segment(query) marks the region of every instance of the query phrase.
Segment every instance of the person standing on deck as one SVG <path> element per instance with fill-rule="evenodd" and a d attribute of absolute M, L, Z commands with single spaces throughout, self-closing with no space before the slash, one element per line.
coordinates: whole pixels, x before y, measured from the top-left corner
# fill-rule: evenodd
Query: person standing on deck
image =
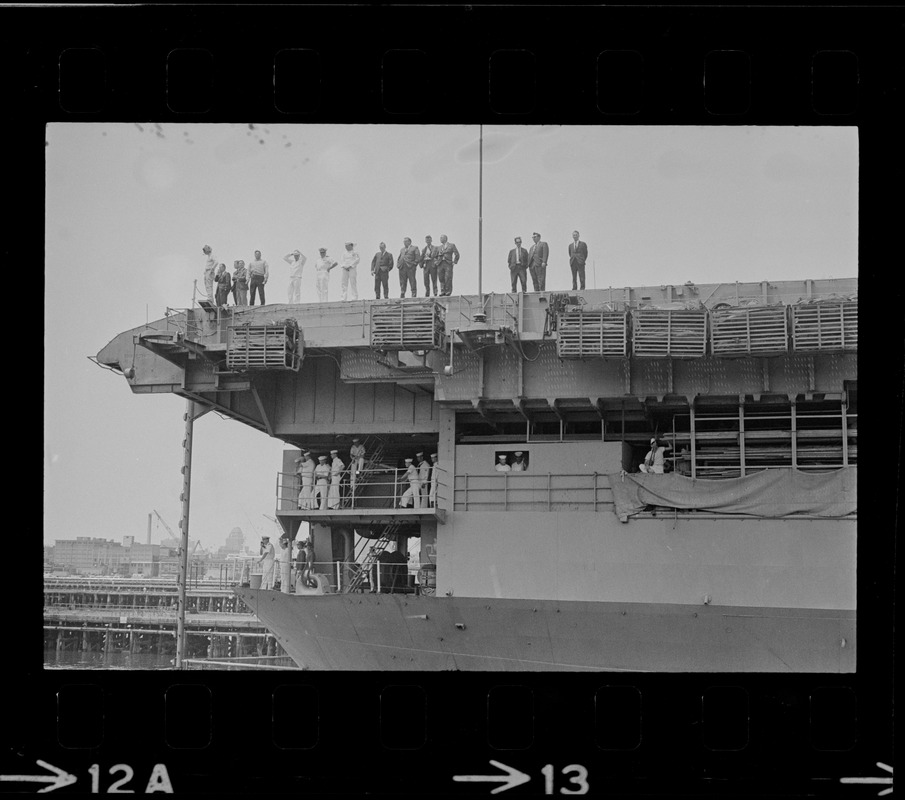
<path fill-rule="evenodd" d="M 430 475 L 429 506 L 432 507 L 436 507 L 438 482 L 440 469 L 437 452 L 430 455 L 431 460 Z"/>
<path fill-rule="evenodd" d="M 511 467 L 511 471 L 515 472 L 518 471 L 525 471 L 526 467 L 526 464 L 523 459 L 523 451 L 515 451 L 514 456 L 514 461 Z"/>
<path fill-rule="evenodd" d="M 421 496 L 421 507 L 425 508 L 429 506 L 430 476 L 431 469 L 430 464 L 424 457 L 423 451 L 416 454 L 419 476 Z"/>
<path fill-rule="evenodd" d="M 425 246 L 421 253 L 420 262 L 423 272 L 425 297 L 431 297 L 431 285 L 433 288 L 433 295 L 438 297 L 437 264 L 436 260 L 438 253 L 438 249 L 432 245 L 432 237 L 428 234 L 425 238 Z"/>
<path fill-rule="evenodd" d="M 276 555 L 276 564 L 278 564 L 278 573 L 280 577 L 280 589 L 282 593 L 290 593 L 291 585 L 291 553 L 288 540 L 281 536 L 279 541 L 280 549 Z"/>
<path fill-rule="evenodd" d="M 261 547 L 261 556 L 257 562 L 262 565 L 262 575 L 261 590 L 269 590 L 273 588 L 275 555 L 274 549 L 270 542 L 270 536 L 262 536 Z"/>
<path fill-rule="evenodd" d="M 646 455 L 639 467 L 639 471 L 649 474 L 664 474 L 664 453 L 671 447 L 658 445 L 656 437 L 650 439 L 650 450 Z"/>
<path fill-rule="evenodd" d="M 577 230 L 572 233 L 573 241 L 569 246 L 569 251 L 570 267 L 572 275 L 572 291 L 578 290 L 578 283 L 580 279 L 580 289 L 585 291 L 585 267 L 588 256 L 588 249 L 587 244 L 579 239 L 580 233 Z"/>
<path fill-rule="evenodd" d="M 352 445 L 350 449 L 350 483 L 353 496 L 355 489 L 357 478 L 364 468 L 366 451 L 364 445 L 361 444 L 358 437 L 352 438 Z"/>
<path fill-rule="evenodd" d="M 532 236 L 534 243 L 529 253 L 529 270 L 532 280 L 533 288 L 535 292 L 545 290 L 545 279 L 547 266 L 549 255 L 549 247 L 547 243 L 542 241 L 540 233 L 534 232 Z"/>
<path fill-rule="evenodd" d="M 407 288 L 410 284 L 412 298 L 417 297 L 417 278 L 416 271 L 421 255 L 417 246 L 412 245 L 410 237 L 404 237 L 404 245 L 399 254 L 396 265 L 399 271 L 401 294 L 401 298 L 405 298 Z"/>
<path fill-rule="evenodd" d="M 290 279 L 288 287 L 288 304 L 296 304 L 300 303 L 300 289 L 304 266 L 306 262 L 306 257 L 297 249 L 296 249 L 282 258 L 290 265 Z"/>
<path fill-rule="evenodd" d="M 216 293 L 216 306 L 226 306 L 229 293 L 232 287 L 232 277 L 228 272 L 224 263 L 220 263 L 216 277 L 217 286 Z"/>
<path fill-rule="evenodd" d="M 520 237 L 515 237 L 514 241 L 515 247 L 509 251 L 508 260 L 508 266 L 510 271 L 511 283 L 511 288 L 513 293 L 517 292 L 517 281 L 521 282 L 522 292 L 527 292 L 527 280 L 528 252 L 522 246 L 522 241 Z"/>
<path fill-rule="evenodd" d="M 214 278 L 218 263 L 217 259 L 213 256 L 211 247 L 207 244 L 203 246 L 202 250 L 205 255 L 205 263 L 203 273 L 203 281 L 205 289 L 205 293 L 209 302 L 214 303 L 215 299 L 214 288 Z"/>
<path fill-rule="evenodd" d="M 360 261 L 359 254 L 354 251 L 354 242 L 345 242 L 346 253 L 343 255 L 341 264 L 342 268 L 341 297 L 344 302 L 348 299 L 357 300 L 357 267 Z M 347 296 L 351 293 L 351 297 Z"/>
<path fill-rule="evenodd" d="M 511 472 L 511 466 L 507 462 L 507 457 L 504 453 L 498 456 L 498 462 L 495 466 L 495 470 L 499 472 Z"/>
<path fill-rule="evenodd" d="M 389 273 L 393 268 L 393 260 L 391 254 L 386 251 L 386 244 L 383 242 L 379 242 L 379 250 L 372 259 L 371 268 L 371 273 L 375 279 L 374 288 L 376 299 L 381 299 L 381 287 L 383 292 L 383 299 L 388 299 L 389 295 L 388 280 Z"/>
<path fill-rule="evenodd" d="M 330 483 L 327 506 L 331 509 L 335 509 L 340 507 L 340 489 L 342 474 L 345 468 L 345 464 L 338 456 L 338 450 L 332 450 L 330 453 L 332 460 L 330 468 Z"/>
<path fill-rule="evenodd" d="M 236 260 L 234 264 L 233 285 L 232 290 L 236 306 L 248 306 L 248 275 L 244 260 Z"/>
<path fill-rule="evenodd" d="M 318 463 L 314 472 L 315 484 L 312 499 L 312 509 L 318 509 L 317 503 L 319 500 L 319 510 L 327 510 L 327 498 L 329 481 L 331 473 L 330 465 L 326 464 L 327 456 L 318 456 Z"/>
<path fill-rule="evenodd" d="M 452 294 L 453 280 L 453 267 L 458 263 L 460 256 L 459 252 L 455 244 L 448 242 L 448 238 L 444 233 L 440 237 L 441 244 L 438 249 L 438 278 L 440 282 L 440 296 L 448 296 Z"/>
<path fill-rule="evenodd" d="M 264 287 L 269 279 L 269 267 L 267 261 L 262 259 L 261 251 L 254 251 L 255 259 L 248 264 L 248 268 L 250 287 L 250 306 L 255 305 L 256 291 L 260 292 L 260 305 L 266 304 Z"/>
<path fill-rule="evenodd" d="M 308 509 L 312 508 L 312 499 L 314 480 L 315 463 L 311 457 L 310 451 L 305 450 L 302 454 L 301 458 L 296 459 L 297 467 L 296 472 L 300 480 L 300 490 L 298 496 L 298 505 L 299 509 Z"/>
<path fill-rule="evenodd" d="M 413 464 L 411 458 L 406 458 L 404 479 L 408 481 L 409 487 L 402 495 L 399 506 L 403 508 L 411 505 L 415 508 L 420 508 L 420 482 L 419 471 Z"/>
<path fill-rule="evenodd" d="M 316 274 L 316 284 L 319 302 L 328 302 L 329 272 L 337 266 L 337 262 L 333 259 L 328 257 L 326 248 L 319 248 L 319 257 L 315 264 Z"/>

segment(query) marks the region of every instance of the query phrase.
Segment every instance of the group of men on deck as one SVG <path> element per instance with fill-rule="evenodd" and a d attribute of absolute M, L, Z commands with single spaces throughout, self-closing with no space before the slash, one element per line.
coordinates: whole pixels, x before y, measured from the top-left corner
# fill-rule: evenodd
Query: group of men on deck
<path fill-rule="evenodd" d="M 339 456 L 339 450 L 330 450 L 330 464 L 326 455 L 318 455 L 316 464 L 309 449 L 303 450 L 301 456 L 295 460 L 297 475 L 299 479 L 298 508 L 305 510 L 330 510 L 339 508 L 342 502 L 341 489 L 343 476 L 348 474 L 351 493 L 354 498 L 357 484 L 365 468 L 366 450 L 359 437 L 354 437 L 349 451 L 350 461 L 348 467 Z M 410 485 L 400 498 L 400 508 L 412 505 L 417 508 L 434 506 L 436 502 L 439 464 L 437 453 L 432 453 L 430 462 L 425 461 L 423 451 L 416 454 L 418 465 L 413 465 L 413 459 L 406 458 L 403 479 Z"/>

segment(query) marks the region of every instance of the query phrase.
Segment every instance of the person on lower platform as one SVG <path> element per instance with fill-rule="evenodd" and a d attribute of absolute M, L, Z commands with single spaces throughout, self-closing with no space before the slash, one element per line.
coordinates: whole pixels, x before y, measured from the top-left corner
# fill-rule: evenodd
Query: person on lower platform
<path fill-rule="evenodd" d="M 350 463 L 349 467 L 351 488 L 353 495 L 358 477 L 364 468 L 366 451 L 364 445 L 362 445 L 358 437 L 352 438 L 352 445 L 350 449 Z"/>
<path fill-rule="evenodd" d="M 262 567 L 262 573 L 261 590 L 269 590 L 273 588 L 274 576 L 275 550 L 273 546 L 270 542 L 270 537 L 265 535 L 262 538 L 260 550 L 261 556 L 257 561 Z"/>
<path fill-rule="evenodd" d="M 280 548 L 276 555 L 276 562 L 280 579 L 280 592 L 289 594 L 291 590 L 291 552 L 288 539 L 281 537 L 279 541 Z"/>
<path fill-rule="evenodd" d="M 511 466 L 511 471 L 516 472 L 521 471 L 525 471 L 526 467 L 523 451 L 515 451 L 514 456 L 514 460 Z"/>
<path fill-rule="evenodd" d="M 430 507 L 436 507 L 437 499 L 437 492 L 440 468 L 437 453 L 432 453 L 430 456 L 431 460 L 430 479 L 429 502 Z"/>
<path fill-rule="evenodd" d="M 416 453 L 416 463 L 419 473 L 421 500 L 421 507 L 425 508 L 429 506 L 430 475 L 431 469 L 429 461 L 424 458 L 423 451 Z"/>
<path fill-rule="evenodd" d="M 296 473 L 299 477 L 300 484 L 300 488 L 298 496 L 298 509 L 310 509 L 313 507 L 312 500 L 314 481 L 315 464 L 311 456 L 310 451 L 304 450 L 300 458 L 296 459 L 297 466 Z"/>
<path fill-rule="evenodd" d="M 340 493 L 340 489 L 342 474 L 345 469 L 345 465 L 338 455 L 338 450 L 331 450 L 330 455 L 332 460 L 330 468 L 330 483 L 327 506 L 330 509 L 335 509 L 340 507 L 341 498 Z"/>
<path fill-rule="evenodd" d="M 507 455 L 501 453 L 498 457 L 498 462 L 495 466 L 495 470 L 499 472 L 511 472 L 511 466 L 507 462 Z"/>
<path fill-rule="evenodd" d="M 399 504 L 401 508 L 412 506 L 415 508 L 421 508 L 420 501 L 421 497 L 420 488 L 420 474 L 418 468 L 413 465 L 413 459 L 405 458 L 405 473 L 403 477 L 409 484 L 409 488 L 404 491 Z"/>
<path fill-rule="evenodd" d="M 327 456 L 318 456 L 318 463 L 315 468 L 314 475 L 315 482 L 313 491 L 311 509 L 327 510 L 327 498 L 331 472 L 331 467 L 326 463 Z"/>
<path fill-rule="evenodd" d="M 315 588 L 317 584 L 312 575 L 314 563 L 314 550 L 313 545 L 309 540 L 305 540 L 300 544 L 296 559 L 296 586 L 302 585 L 311 588 Z"/>
<path fill-rule="evenodd" d="M 639 467 L 639 471 L 648 474 L 664 474 L 664 468 L 665 452 L 671 448 L 668 446 L 659 445 L 656 437 L 650 439 L 650 450 L 646 455 Z"/>

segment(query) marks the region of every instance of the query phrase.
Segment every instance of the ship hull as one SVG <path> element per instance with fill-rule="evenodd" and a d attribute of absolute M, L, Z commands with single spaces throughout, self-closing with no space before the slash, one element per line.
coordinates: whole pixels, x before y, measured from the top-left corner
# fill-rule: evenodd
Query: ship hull
<path fill-rule="evenodd" d="M 791 672 L 846 673 L 855 671 L 855 614 L 853 610 L 540 600 L 376 594 L 344 594 L 300 596 L 242 588 L 235 590 L 302 669 L 321 670 L 745 672 Z"/>

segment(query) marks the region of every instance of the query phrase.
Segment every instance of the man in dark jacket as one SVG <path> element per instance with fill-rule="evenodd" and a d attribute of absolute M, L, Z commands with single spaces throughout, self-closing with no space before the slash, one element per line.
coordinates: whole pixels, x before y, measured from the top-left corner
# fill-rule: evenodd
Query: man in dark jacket
<path fill-rule="evenodd" d="M 539 233 L 534 232 L 532 236 L 534 243 L 528 255 L 529 263 L 529 271 L 532 279 L 533 287 L 535 292 L 545 290 L 545 279 L 547 266 L 549 255 L 549 248 L 547 243 L 542 241 Z"/>
<path fill-rule="evenodd" d="M 578 290 L 578 282 L 580 278 L 580 289 L 585 290 L 585 267 L 588 256 L 588 249 L 587 244 L 579 239 L 579 233 L 577 230 L 572 233 L 573 241 L 569 246 L 569 253 L 570 267 L 572 275 L 572 291 Z"/>
<path fill-rule="evenodd" d="M 516 237 L 514 240 L 515 247 L 509 251 L 508 264 L 510 270 L 512 291 L 517 293 L 517 281 L 521 281 L 521 292 L 527 292 L 527 278 L 528 252 L 522 246 L 522 241 L 520 237 Z"/>
<path fill-rule="evenodd" d="M 393 268 L 393 258 L 386 250 L 386 244 L 380 241 L 379 250 L 374 256 L 371 265 L 371 273 L 375 278 L 374 288 L 376 299 L 381 299 L 381 286 L 383 291 L 383 298 L 388 299 L 389 292 L 388 285 L 388 277 L 389 273 Z"/>

